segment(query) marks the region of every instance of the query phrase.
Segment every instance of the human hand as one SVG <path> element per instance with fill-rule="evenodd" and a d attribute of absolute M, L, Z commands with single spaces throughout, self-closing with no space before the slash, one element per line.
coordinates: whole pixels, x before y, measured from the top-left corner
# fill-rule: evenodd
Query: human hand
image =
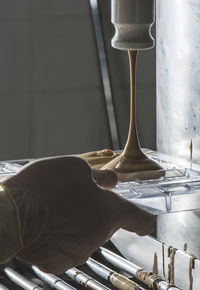
<path fill-rule="evenodd" d="M 45 272 L 57 273 L 61 273 L 74 266 L 84 263 L 91 254 L 108 240 L 117 229 L 122 228 L 135 232 L 140 235 L 149 234 L 155 230 L 155 217 L 145 212 L 113 192 L 97 185 L 93 178 L 91 169 L 85 161 L 76 157 L 60 157 L 56 158 L 43 159 L 32 163 L 26 166 L 17 174 L 4 182 L 6 188 L 15 200 L 19 210 L 22 228 L 23 248 L 17 255 L 19 257 L 30 263 L 35 265 Z M 96 180 L 105 186 L 110 187 L 115 185 L 116 181 L 116 177 L 113 172 L 105 171 L 96 171 L 94 174 Z"/>

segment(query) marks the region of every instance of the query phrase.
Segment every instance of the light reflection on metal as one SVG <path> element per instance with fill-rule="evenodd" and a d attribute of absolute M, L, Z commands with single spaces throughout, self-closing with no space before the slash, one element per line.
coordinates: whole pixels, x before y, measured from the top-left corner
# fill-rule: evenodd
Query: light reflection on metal
<path fill-rule="evenodd" d="M 70 278 L 79 284 L 91 290 L 110 290 L 110 288 L 108 288 L 102 284 L 86 274 L 79 270 L 75 268 L 73 268 L 71 269 L 66 271 L 65 274 Z"/>
<path fill-rule="evenodd" d="M 58 277 L 52 274 L 46 273 L 43 272 L 39 270 L 36 266 L 33 266 L 31 267 L 34 273 L 42 280 L 52 287 L 59 290 L 74 290 L 77 289 L 68 284 Z"/>
<path fill-rule="evenodd" d="M 3 271 L 8 278 L 16 284 L 24 289 L 29 290 L 41 290 L 43 289 L 31 281 L 24 277 L 23 276 L 12 269 L 8 267 L 4 267 L 6 268 L 3 268 Z"/>
<path fill-rule="evenodd" d="M 99 13 L 98 0 L 90 0 L 90 4 L 94 28 L 98 53 L 100 67 L 103 87 L 106 107 L 109 126 L 112 145 L 113 149 L 117 150 L 120 149 L 120 143 L 117 125 L 117 121 L 116 116 L 113 100 L 112 92 L 111 88 L 109 72 L 108 68 L 108 64 L 106 56 L 105 47 L 102 29 L 100 17 Z"/>
<path fill-rule="evenodd" d="M 200 0 L 160 0 L 156 2 L 156 70 L 157 74 L 156 78 L 157 88 L 157 147 L 160 152 L 167 154 L 176 158 L 182 158 L 191 162 L 192 159 L 193 164 L 200 164 L 200 70 L 200 16 Z M 172 214 L 174 215 L 163 215 L 158 217 L 157 238 L 168 244 L 179 249 L 183 249 L 184 244 L 187 243 L 188 247 L 187 251 L 200 259 L 200 245 L 199 241 L 200 231 L 200 211 L 199 211 Z M 188 204 L 187 199 L 184 204 Z"/>

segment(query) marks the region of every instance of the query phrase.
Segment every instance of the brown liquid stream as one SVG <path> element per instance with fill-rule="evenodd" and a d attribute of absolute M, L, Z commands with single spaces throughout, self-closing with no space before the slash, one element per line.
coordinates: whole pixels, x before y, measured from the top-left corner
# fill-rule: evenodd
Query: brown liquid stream
<path fill-rule="evenodd" d="M 175 270 L 174 272 L 175 268 L 174 270 L 175 260 L 175 255 L 177 250 L 171 246 L 169 246 L 168 249 L 168 256 L 170 259 L 170 263 L 168 265 L 168 280 L 170 284 L 174 285 L 175 280 L 174 278 L 174 274 Z"/>
<path fill-rule="evenodd" d="M 189 290 L 193 290 L 193 279 L 192 272 L 195 267 L 195 261 L 197 258 L 192 256 L 190 259 L 189 270 Z"/>
<path fill-rule="evenodd" d="M 122 153 L 117 157 L 112 160 L 102 167 L 102 169 L 109 169 L 113 170 L 117 173 L 119 181 L 131 181 L 137 179 L 142 179 L 140 180 L 148 179 L 152 179 L 159 178 L 164 175 L 164 171 L 157 163 L 150 159 L 147 155 L 143 153 L 140 147 L 137 130 L 136 117 L 136 100 L 135 85 L 136 65 L 137 51 L 128 51 L 130 68 L 130 121 L 128 139 L 124 149 Z"/>
<path fill-rule="evenodd" d="M 157 253 L 155 253 L 154 256 L 153 270 L 153 274 L 158 274 L 158 260 Z"/>

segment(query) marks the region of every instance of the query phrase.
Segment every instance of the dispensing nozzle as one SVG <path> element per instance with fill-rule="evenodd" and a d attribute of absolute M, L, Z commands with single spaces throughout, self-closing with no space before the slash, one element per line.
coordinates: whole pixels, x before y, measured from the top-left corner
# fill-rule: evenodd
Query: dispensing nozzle
<path fill-rule="evenodd" d="M 112 40 L 112 47 L 123 50 L 129 50 L 148 49 L 154 47 L 154 40 L 151 34 L 151 27 L 154 22 L 154 0 L 112 0 L 111 13 L 111 20 L 115 27 L 115 34 Z"/>

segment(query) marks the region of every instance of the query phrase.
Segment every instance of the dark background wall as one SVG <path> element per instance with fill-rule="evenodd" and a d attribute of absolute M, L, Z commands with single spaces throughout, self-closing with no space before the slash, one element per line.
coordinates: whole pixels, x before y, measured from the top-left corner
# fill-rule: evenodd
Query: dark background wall
<path fill-rule="evenodd" d="M 0 159 L 11 159 L 76 153 L 106 148 L 110 147 L 109 135 L 96 47 L 88 0 L 0 0 L 0 130 L 1 134 L 0 149 Z M 123 146 L 127 137 L 129 117 L 129 75 L 127 53 L 112 49 L 109 42 L 113 34 L 113 27 L 110 21 L 110 0 L 100 0 L 100 7 L 111 76 L 112 85 L 118 120 L 121 141 Z M 138 125 L 141 143 L 143 147 L 155 148 L 155 50 L 150 50 L 140 53 L 138 60 L 137 77 L 137 99 Z"/>

